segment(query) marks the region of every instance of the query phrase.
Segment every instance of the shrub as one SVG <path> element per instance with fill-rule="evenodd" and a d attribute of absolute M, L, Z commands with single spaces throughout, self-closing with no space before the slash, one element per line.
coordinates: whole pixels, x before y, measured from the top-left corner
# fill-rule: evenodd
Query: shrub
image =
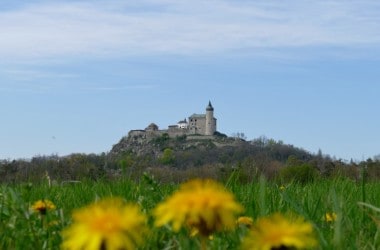
<path fill-rule="evenodd" d="M 161 163 L 165 165 L 169 165 L 173 163 L 175 159 L 173 150 L 169 148 L 167 148 L 163 151 L 163 155 L 159 158 L 161 159 L 159 159 Z"/>

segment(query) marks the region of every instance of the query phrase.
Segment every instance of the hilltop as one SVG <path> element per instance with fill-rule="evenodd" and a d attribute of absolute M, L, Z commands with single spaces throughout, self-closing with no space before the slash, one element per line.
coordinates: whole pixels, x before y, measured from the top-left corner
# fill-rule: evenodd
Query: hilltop
<path fill-rule="evenodd" d="M 263 173 L 273 177 L 279 169 L 286 165 L 289 158 L 293 158 L 300 162 L 310 162 L 318 158 L 305 150 L 270 139 L 263 137 L 249 141 L 240 138 L 232 137 L 216 132 L 214 136 L 190 135 L 186 135 L 171 137 L 167 134 L 153 135 L 147 136 L 143 134 L 138 135 L 130 133 L 115 144 L 109 154 L 109 158 L 114 162 L 118 162 L 121 167 L 132 172 L 141 169 L 148 169 L 157 175 L 164 176 L 166 172 L 181 174 L 192 172 L 193 175 L 210 175 L 214 178 L 219 176 L 222 172 L 230 172 L 237 168 L 251 176 L 259 173 Z M 321 164 L 320 169 L 324 168 Z"/>
<path fill-rule="evenodd" d="M 211 136 L 201 135 L 189 135 L 171 136 L 166 133 L 157 133 L 149 134 L 131 132 L 112 147 L 109 153 L 93 154 L 81 154 L 77 153 L 65 156 L 37 156 L 28 161 L 22 160 L 0 161 L 0 182 L 5 183 L 28 182 L 39 182 L 49 180 L 62 182 L 85 179 L 111 179 L 127 177 L 138 180 L 147 173 L 164 182 L 176 182 L 195 177 L 225 179 L 238 172 L 239 181 L 250 181 L 262 176 L 271 179 L 285 181 L 295 180 L 303 182 L 313 181 L 317 178 L 334 178 L 338 176 L 344 176 L 356 180 L 360 178 L 361 169 L 365 166 L 366 176 L 373 179 L 380 179 L 380 161 L 369 159 L 358 164 L 353 162 L 349 163 L 334 159 L 320 152 L 313 154 L 301 148 L 268 138 L 262 137 L 247 141 L 238 137 L 229 137 L 218 132 Z"/>
<path fill-rule="evenodd" d="M 113 146 L 110 152 L 110 155 L 115 156 L 126 153 L 132 153 L 138 156 L 151 156 L 155 158 L 160 156 L 165 149 L 169 148 L 175 151 L 184 151 L 197 148 L 199 150 L 204 150 L 214 148 L 231 147 L 235 147 L 245 143 L 245 141 L 237 138 L 232 138 L 220 133 L 216 132 L 214 136 L 190 135 L 183 134 L 178 136 L 172 137 L 167 133 L 157 134 L 135 133 L 135 131 L 130 131 L 128 135 L 121 138 L 119 142 Z"/>

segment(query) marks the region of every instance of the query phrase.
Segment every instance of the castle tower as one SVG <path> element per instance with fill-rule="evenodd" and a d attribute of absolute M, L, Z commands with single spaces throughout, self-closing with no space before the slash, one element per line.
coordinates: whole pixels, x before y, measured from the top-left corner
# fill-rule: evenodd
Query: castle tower
<path fill-rule="evenodd" d="M 213 115 L 214 109 L 210 101 L 207 107 L 206 108 L 206 122 L 205 131 L 205 135 L 213 135 L 216 131 L 216 120 Z"/>

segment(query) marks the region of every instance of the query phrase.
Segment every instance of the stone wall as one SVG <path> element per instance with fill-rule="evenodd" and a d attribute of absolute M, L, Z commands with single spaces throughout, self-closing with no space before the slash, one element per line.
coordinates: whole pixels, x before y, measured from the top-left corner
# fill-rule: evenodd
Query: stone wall
<path fill-rule="evenodd" d="M 187 140 L 207 140 L 214 139 L 215 137 L 211 135 L 188 135 L 187 138 Z"/>
<path fill-rule="evenodd" d="M 206 131 L 206 117 L 195 117 L 191 116 L 193 117 L 189 117 L 189 124 L 190 122 L 189 129 L 189 134 L 200 134 L 204 135 Z"/>
<path fill-rule="evenodd" d="M 170 137 L 174 137 L 181 136 L 185 135 L 189 133 L 189 130 L 187 129 L 178 128 L 177 126 L 177 128 L 173 127 L 169 127 L 169 130 L 168 128 L 167 132 L 169 136 Z"/>
<path fill-rule="evenodd" d="M 161 136 L 164 134 L 168 134 L 170 136 L 168 137 L 174 138 L 178 136 L 181 136 L 189 134 L 189 130 L 188 129 L 184 129 L 171 127 L 169 129 L 165 130 L 148 131 L 144 130 L 132 130 L 128 133 L 128 137 L 131 138 L 137 137 L 139 138 L 146 139 L 150 139 Z"/>

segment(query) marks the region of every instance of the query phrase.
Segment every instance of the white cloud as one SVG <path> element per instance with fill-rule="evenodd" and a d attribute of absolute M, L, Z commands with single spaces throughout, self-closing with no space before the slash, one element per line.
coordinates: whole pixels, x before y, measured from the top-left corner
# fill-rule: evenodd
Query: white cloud
<path fill-rule="evenodd" d="M 121 85 L 109 84 L 102 84 L 91 82 L 83 83 L 83 82 L 79 84 L 75 82 L 71 83 L 58 83 L 50 82 L 46 83 L 38 82 L 31 82 L 13 82 L 10 84 L 0 84 L 0 93 L 36 93 L 40 94 L 56 92 L 74 93 L 78 93 L 101 92 L 116 92 L 133 90 L 136 91 L 146 91 L 156 89 L 158 85 L 148 84 L 143 84 L 129 85 L 125 84 Z"/>
<path fill-rule="evenodd" d="M 146 90 L 153 89 L 157 87 L 156 85 L 142 84 L 138 85 L 132 85 L 114 86 L 108 86 L 110 85 L 104 86 L 98 86 L 84 87 L 79 89 L 79 90 L 90 91 L 116 91 L 135 90 Z"/>
<path fill-rule="evenodd" d="M 196 0 L 192 1 L 146 0 L 144 1 L 128 1 L 127 5 L 120 1 L 90 1 L 53 3 L 44 1 L 14 9 L 0 12 L 0 63 L 18 60 L 55 59 L 84 56 L 89 57 L 168 54 L 199 55 L 207 53 L 226 53 L 230 50 L 247 50 L 251 51 L 287 47 L 328 46 L 357 47 L 376 46 L 380 43 L 380 1 L 298 1 L 290 3 L 286 1 L 206 1 Z"/>
<path fill-rule="evenodd" d="M 73 74 L 57 73 L 50 71 L 45 71 L 33 69 L 21 69 L 17 68 L 19 69 L 10 69 L 0 70 L 0 75 L 7 75 L 11 77 L 15 80 L 18 81 L 32 81 L 44 79 L 63 79 L 74 78 L 77 76 Z"/>

